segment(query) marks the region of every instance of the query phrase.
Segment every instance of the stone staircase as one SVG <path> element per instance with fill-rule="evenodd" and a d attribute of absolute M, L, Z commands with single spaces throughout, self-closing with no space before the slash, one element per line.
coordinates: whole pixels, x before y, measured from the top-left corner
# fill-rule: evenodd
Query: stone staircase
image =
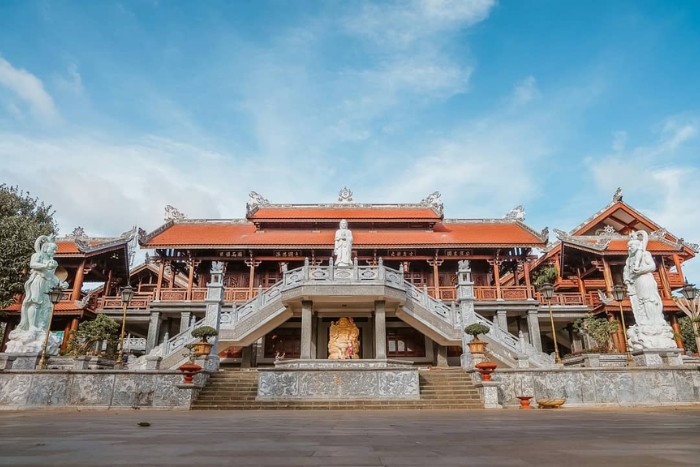
<path fill-rule="evenodd" d="M 389 409 L 428 410 L 462 410 L 483 408 L 478 391 L 473 383 L 470 375 L 460 369 L 446 369 L 442 370 L 420 370 L 420 400 L 409 401 L 401 400 L 380 400 L 316 401 L 307 400 L 291 401 L 256 401 L 258 374 L 256 370 L 222 370 L 212 375 L 208 384 L 200 393 L 192 406 L 192 410 L 359 410 L 385 410 Z"/>

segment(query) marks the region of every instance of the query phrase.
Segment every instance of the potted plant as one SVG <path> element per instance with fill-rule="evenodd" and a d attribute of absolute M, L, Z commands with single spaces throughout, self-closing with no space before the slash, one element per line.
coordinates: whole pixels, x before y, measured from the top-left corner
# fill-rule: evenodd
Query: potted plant
<path fill-rule="evenodd" d="M 192 330 L 191 333 L 192 337 L 201 339 L 200 341 L 193 344 L 193 351 L 195 355 L 200 356 L 205 356 L 210 354 L 212 346 L 208 341 L 209 337 L 213 337 L 218 335 L 218 331 L 214 328 L 210 326 L 201 326 Z"/>
<path fill-rule="evenodd" d="M 189 344 L 185 346 L 186 350 L 183 355 L 188 357 L 188 362 L 178 367 L 178 370 L 182 372 L 184 380 L 184 384 L 193 384 L 193 380 L 194 376 L 201 372 L 202 367 L 194 363 L 195 358 L 197 355 L 195 349 L 196 344 Z"/>
<path fill-rule="evenodd" d="M 467 334 L 473 336 L 473 340 L 468 343 L 471 353 L 476 353 L 483 354 L 487 343 L 482 341 L 478 337 L 479 335 L 486 334 L 490 331 L 489 327 L 480 323 L 475 323 L 467 326 L 463 331 Z"/>

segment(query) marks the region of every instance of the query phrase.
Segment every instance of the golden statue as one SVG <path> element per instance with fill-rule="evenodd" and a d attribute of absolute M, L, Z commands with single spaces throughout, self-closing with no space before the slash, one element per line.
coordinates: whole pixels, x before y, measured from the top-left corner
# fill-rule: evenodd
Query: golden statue
<path fill-rule="evenodd" d="M 332 322 L 330 328 L 330 336 L 328 346 L 329 359 L 359 359 L 359 331 L 352 318 L 347 318 L 343 317 L 336 322 Z"/>

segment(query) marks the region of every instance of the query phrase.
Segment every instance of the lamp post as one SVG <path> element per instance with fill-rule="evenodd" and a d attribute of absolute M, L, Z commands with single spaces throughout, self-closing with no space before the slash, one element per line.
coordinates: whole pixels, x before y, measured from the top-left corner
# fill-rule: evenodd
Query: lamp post
<path fill-rule="evenodd" d="M 41 356 L 40 360 L 38 365 L 40 369 L 44 369 L 46 362 L 46 354 L 50 332 L 54 309 L 55 305 L 60 302 L 63 294 L 63 290 L 59 287 L 54 287 L 46 293 L 49 295 L 49 298 L 52 305 L 47 325 L 45 338 Z"/>
<path fill-rule="evenodd" d="M 555 360 L 557 364 L 562 364 L 558 348 L 556 333 L 556 330 L 554 325 L 553 314 L 551 304 L 551 300 L 553 297 L 554 291 L 554 287 L 550 284 L 545 284 L 540 287 L 540 291 L 548 303 L 549 313 L 552 330 L 555 352 Z"/>
<path fill-rule="evenodd" d="M 696 345 L 699 353 L 700 351 L 700 336 L 698 330 L 698 322 L 700 319 L 700 295 L 698 294 L 694 284 L 691 284 L 686 281 L 681 290 L 683 297 L 673 297 L 674 300 L 679 307 L 691 320 L 695 337 Z"/>
<path fill-rule="evenodd" d="M 115 367 L 119 368 L 123 368 L 123 356 L 124 340 L 126 319 L 127 309 L 128 305 L 133 297 L 134 293 L 133 289 L 129 284 L 123 288 L 121 292 L 121 296 L 123 311 L 119 350 L 117 360 Z"/>
<path fill-rule="evenodd" d="M 611 292 L 615 301 L 617 301 L 620 309 L 621 322 L 625 344 L 625 349 L 627 357 L 626 359 L 628 363 L 632 361 L 632 357 L 630 352 L 623 309 L 622 306 L 622 302 L 626 295 L 626 288 L 621 284 L 616 284 L 613 288 Z"/>

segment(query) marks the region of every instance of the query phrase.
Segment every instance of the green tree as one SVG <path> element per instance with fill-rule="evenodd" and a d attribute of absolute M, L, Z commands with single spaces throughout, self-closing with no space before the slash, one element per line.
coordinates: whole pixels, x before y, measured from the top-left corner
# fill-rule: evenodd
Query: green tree
<path fill-rule="evenodd" d="M 107 343 L 107 354 L 111 356 L 119 343 L 120 331 L 120 325 L 115 320 L 108 316 L 100 313 L 95 320 L 81 322 L 77 331 L 72 331 L 68 343 L 66 354 L 76 356 L 101 354 L 101 349 L 98 349 L 98 344 L 104 341 Z"/>
<path fill-rule="evenodd" d="M 29 193 L 22 192 L 15 186 L 0 184 L 0 309 L 12 304 L 16 295 L 25 292 L 23 287 L 27 276 L 29 259 L 34 252 L 34 242 L 38 236 L 56 233 L 56 225 L 53 219 L 54 212 L 51 206 L 31 197 Z"/>
<path fill-rule="evenodd" d="M 690 353 L 694 353 L 698 352 L 697 346 L 696 344 L 695 335 L 691 319 L 688 317 L 683 317 L 678 320 L 681 328 L 681 336 L 683 340 L 686 351 Z"/>
<path fill-rule="evenodd" d="M 574 331 L 582 335 L 586 335 L 596 343 L 596 352 L 610 352 L 613 346 L 613 341 L 612 337 L 613 333 L 617 332 L 620 324 L 616 321 L 609 322 L 603 318 L 597 318 L 592 314 L 588 314 L 583 318 L 578 319 L 574 323 Z"/>

